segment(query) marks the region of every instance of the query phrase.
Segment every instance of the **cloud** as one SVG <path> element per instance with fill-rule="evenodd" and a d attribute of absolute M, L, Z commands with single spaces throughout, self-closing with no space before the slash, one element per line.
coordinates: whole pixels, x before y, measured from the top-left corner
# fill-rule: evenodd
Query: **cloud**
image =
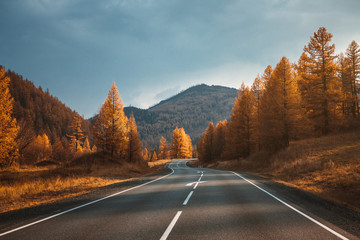
<path fill-rule="evenodd" d="M 196 0 L 189 2 L 181 0 L 109 0 L 99 1 L 77 0 L 52 1 L 47 0 L 15 0 L 11 1 L 0 1 L 0 22 L 4 23 L 0 40 L 0 63 L 24 75 L 36 84 L 48 89 L 68 105 L 86 116 L 91 116 L 103 102 L 113 79 L 115 79 L 125 104 L 146 107 L 177 91 L 201 83 L 239 87 L 242 81 L 250 85 L 258 73 L 262 73 L 267 65 L 274 65 L 285 55 L 292 61 L 297 60 L 309 38 L 320 26 L 325 26 L 334 36 L 334 42 L 339 50 L 343 51 L 352 40 L 360 41 L 360 36 L 356 30 L 360 24 L 358 13 L 360 1 L 354 0 L 343 1 L 329 0 L 325 1 L 299 0 L 288 1 L 282 0 L 240 1 Z"/>

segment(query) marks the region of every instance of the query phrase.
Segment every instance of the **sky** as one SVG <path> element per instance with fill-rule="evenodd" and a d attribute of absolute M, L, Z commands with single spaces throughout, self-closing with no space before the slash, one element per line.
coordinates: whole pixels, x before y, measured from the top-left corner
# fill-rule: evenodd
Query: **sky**
<path fill-rule="evenodd" d="M 68 106 L 87 118 L 97 113 L 105 99 L 114 80 L 125 106 L 133 106 L 145 109 L 181 91 L 198 84 L 218 85 L 239 88 L 242 82 L 250 86 L 257 75 L 262 74 L 267 65 L 275 66 L 284 55 L 292 62 L 297 61 L 314 32 L 323 26 L 334 35 L 333 39 L 338 53 L 343 52 L 353 39 L 360 44 L 360 1 L 355 0 L 220 0 L 31 0 L 0 0 L 0 64 L 20 74 L 57 97 Z"/>

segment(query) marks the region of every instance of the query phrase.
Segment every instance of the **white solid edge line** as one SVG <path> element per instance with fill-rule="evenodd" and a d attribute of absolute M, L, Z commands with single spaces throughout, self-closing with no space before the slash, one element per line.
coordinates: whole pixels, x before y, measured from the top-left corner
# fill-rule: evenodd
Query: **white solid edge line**
<path fill-rule="evenodd" d="M 199 182 L 196 182 L 196 183 L 193 188 L 193 189 L 197 189 L 195 188 L 198 186 Z"/>
<path fill-rule="evenodd" d="M 183 204 L 184 206 L 187 205 L 188 202 L 193 193 L 193 191 L 191 191 L 188 195 Z"/>
<path fill-rule="evenodd" d="M 132 187 L 116 193 L 90 202 L 73 208 L 67 210 L 56 214 L 25 225 L 22 226 L 8 231 L 3 233 L 0 233 L 0 236 L 3 236 L 22 229 L 26 228 L 31 226 L 48 220 L 64 214 L 70 212 L 84 207 L 104 200 L 115 196 L 121 194 L 135 189 L 149 184 L 162 179 L 173 174 L 175 172 L 174 171 L 171 167 L 172 172 L 168 174 L 158 178 L 142 184 L 137 186 Z"/>
<path fill-rule="evenodd" d="M 340 234 L 328 227 L 316 220 L 297 209 L 289 204 L 280 199 L 274 195 L 265 190 L 239 174 L 235 172 L 231 172 L 233 173 L 239 177 L 246 181 L 257 188 L 270 196 L 286 206 L 303 216 L 309 220 L 313 222 L 331 233 L 335 235 L 341 239 L 346 240 L 350 240 L 344 236 Z"/>
<path fill-rule="evenodd" d="M 175 225 L 177 221 L 182 213 L 182 211 L 178 211 L 177 213 L 169 225 L 164 233 L 160 239 L 161 240 L 166 240 L 172 230 L 172 229 Z"/>

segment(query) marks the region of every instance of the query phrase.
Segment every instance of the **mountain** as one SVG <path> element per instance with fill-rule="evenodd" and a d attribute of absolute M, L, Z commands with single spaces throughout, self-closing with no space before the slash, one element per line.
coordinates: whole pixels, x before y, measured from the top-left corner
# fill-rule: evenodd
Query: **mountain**
<path fill-rule="evenodd" d="M 172 131 L 177 127 L 183 127 L 190 136 L 194 145 L 198 142 L 201 136 L 211 121 L 215 124 L 220 121 L 230 117 L 229 113 L 231 112 L 235 98 L 237 97 L 237 89 L 220 86 L 210 86 L 202 84 L 190 88 L 174 96 L 162 101 L 158 104 L 145 110 L 133 107 L 125 107 L 124 112 L 129 117 L 133 112 L 137 124 L 139 133 L 144 146 L 148 145 L 152 148 L 158 147 L 161 136 L 164 136 L 170 143 L 172 136 Z"/>

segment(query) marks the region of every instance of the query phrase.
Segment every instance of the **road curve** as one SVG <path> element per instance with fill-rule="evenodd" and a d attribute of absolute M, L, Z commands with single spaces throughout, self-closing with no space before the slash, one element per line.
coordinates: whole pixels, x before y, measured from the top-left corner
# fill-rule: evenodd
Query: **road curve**
<path fill-rule="evenodd" d="M 162 177 L 141 185 L 127 189 L 107 197 L 40 219 L 34 219 L 25 224 L 8 231 L 0 233 L 0 239 L 135 239 L 247 239 L 357 239 L 356 237 L 296 206 L 289 204 L 265 189 L 260 185 L 235 172 L 198 168 L 191 168 L 186 165 L 187 160 L 175 160 L 167 165 L 173 172 Z"/>

